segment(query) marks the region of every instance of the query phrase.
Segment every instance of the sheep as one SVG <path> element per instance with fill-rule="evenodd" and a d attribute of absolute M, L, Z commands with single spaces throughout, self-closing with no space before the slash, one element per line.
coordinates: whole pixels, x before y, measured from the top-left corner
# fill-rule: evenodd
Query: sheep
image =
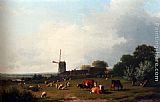
<path fill-rule="evenodd" d="M 66 86 L 69 87 L 70 87 L 70 82 L 66 82 Z"/>
<path fill-rule="evenodd" d="M 30 87 L 29 85 L 27 89 L 29 90 L 36 91 L 34 92 L 39 91 L 39 89 L 42 89 L 37 85 L 32 86 L 34 85 L 30 85 Z"/>
<path fill-rule="evenodd" d="M 64 84 L 61 84 L 57 85 L 59 90 L 63 90 L 66 89 L 66 86 L 62 85 Z"/>
<path fill-rule="evenodd" d="M 108 78 L 108 77 L 104 79 L 106 80 L 110 79 Z"/>
<path fill-rule="evenodd" d="M 51 83 L 55 84 L 57 82 L 54 81 Z"/>
<path fill-rule="evenodd" d="M 59 85 L 57 84 L 55 84 L 55 86 L 57 89 Z"/>
<path fill-rule="evenodd" d="M 58 87 L 59 90 L 62 89 L 63 86 L 64 88 L 63 84 L 60 84 Z"/>
<path fill-rule="evenodd" d="M 30 89 L 34 87 L 35 86 L 30 85 L 29 88 Z"/>
<path fill-rule="evenodd" d="M 38 89 L 42 89 L 42 88 L 39 84 L 37 85 Z"/>
<path fill-rule="evenodd" d="M 47 92 L 43 91 L 45 92 L 42 92 L 41 97 L 42 98 L 47 96 Z"/>
<path fill-rule="evenodd" d="M 46 84 L 48 84 L 48 81 L 43 82 Z"/>
<path fill-rule="evenodd" d="M 52 87 L 53 85 L 53 83 L 51 82 L 46 85 L 48 87 Z"/>
<path fill-rule="evenodd" d="M 63 90 L 67 89 L 66 88 L 66 86 L 64 86 L 60 89 Z"/>

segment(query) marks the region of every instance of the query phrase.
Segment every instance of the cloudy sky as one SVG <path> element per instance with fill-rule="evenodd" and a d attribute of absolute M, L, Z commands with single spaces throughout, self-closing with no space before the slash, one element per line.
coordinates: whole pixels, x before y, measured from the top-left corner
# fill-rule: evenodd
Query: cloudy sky
<path fill-rule="evenodd" d="M 65 60 L 67 63 L 67 71 L 78 67 L 82 64 L 91 64 L 95 60 L 102 60 L 106 61 L 109 65 L 111 67 L 118 62 L 120 57 L 124 54 L 131 54 L 134 50 L 136 46 L 145 43 L 145 44 L 154 45 L 154 32 L 155 24 L 160 22 L 160 0 L 0 0 L 0 68 L 0 72 L 7 73 L 21 73 L 44 72 L 58 72 L 57 64 L 52 64 L 52 60 L 58 61 L 59 57 L 59 49 L 62 49 L 62 60 Z"/>

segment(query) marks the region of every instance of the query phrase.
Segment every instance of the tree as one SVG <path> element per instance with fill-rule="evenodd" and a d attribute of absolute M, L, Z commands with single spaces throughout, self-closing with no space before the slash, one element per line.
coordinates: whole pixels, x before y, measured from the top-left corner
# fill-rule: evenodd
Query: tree
<path fill-rule="evenodd" d="M 136 70 L 137 68 L 136 73 L 136 77 L 138 81 L 141 81 L 148 80 L 154 77 L 154 67 L 153 67 L 151 62 L 149 61 L 144 61 L 146 62 L 141 62 L 138 69 L 137 67 Z"/>
<path fill-rule="evenodd" d="M 134 56 L 127 54 L 129 55 L 123 55 L 121 58 L 121 62 L 127 67 L 131 67 L 129 66 L 134 67 L 136 65 L 136 61 L 134 57 Z"/>
<path fill-rule="evenodd" d="M 136 47 L 135 51 L 133 53 L 134 57 L 135 57 L 138 64 L 139 65 L 142 61 L 142 63 L 146 61 L 152 61 L 150 62 L 155 63 L 155 52 L 156 52 L 154 47 L 152 46 L 148 46 L 144 44 L 142 45 L 138 45 L 140 46 Z"/>
<path fill-rule="evenodd" d="M 123 55 L 121 59 L 121 60 L 125 67 L 124 70 L 124 75 L 125 75 L 127 79 L 132 80 L 134 84 L 135 79 L 134 81 L 135 78 L 135 70 L 136 62 L 134 56 L 130 55 Z"/>
<path fill-rule="evenodd" d="M 107 62 L 98 60 L 94 61 L 93 60 L 92 66 L 99 68 L 104 68 L 108 67 L 108 66 Z"/>
<path fill-rule="evenodd" d="M 122 76 L 120 77 L 124 76 L 124 73 L 125 67 L 124 63 L 120 62 L 118 62 L 118 63 L 114 65 L 113 70 L 113 74 L 117 76 Z"/>
<path fill-rule="evenodd" d="M 154 75 L 155 61 L 155 54 L 156 52 L 154 47 L 152 46 L 148 46 L 144 44 L 142 44 L 135 48 L 135 52 L 134 50 L 133 55 L 123 55 L 120 60 L 121 60 L 121 63 L 123 63 L 124 68 L 123 71 L 124 75 L 127 79 L 132 80 L 132 82 L 133 86 L 136 81 L 141 81 L 153 79 Z M 118 72 L 122 70 L 121 69 L 122 65 L 118 65 L 121 64 L 119 63 L 115 65 L 113 70 L 119 75 L 121 73 L 123 72 Z M 160 59 L 159 58 L 158 63 L 160 63 Z"/>
<path fill-rule="evenodd" d="M 88 69 L 92 66 L 90 65 L 83 65 L 79 68 L 81 68 L 81 70 L 90 70 Z"/>

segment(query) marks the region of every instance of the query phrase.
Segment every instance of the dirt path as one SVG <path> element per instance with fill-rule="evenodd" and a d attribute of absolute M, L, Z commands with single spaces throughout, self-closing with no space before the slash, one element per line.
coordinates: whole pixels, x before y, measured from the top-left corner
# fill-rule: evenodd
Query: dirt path
<path fill-rule="evenodd" d="M 65 96 L 64 95 L 64 100 L 60 100 L 60 102 L 111 102 L 105 99 L 101 99 L 89 100 L 82 100 L 80 99 L 74 95 L 73 95 L 69 90 Z"/>

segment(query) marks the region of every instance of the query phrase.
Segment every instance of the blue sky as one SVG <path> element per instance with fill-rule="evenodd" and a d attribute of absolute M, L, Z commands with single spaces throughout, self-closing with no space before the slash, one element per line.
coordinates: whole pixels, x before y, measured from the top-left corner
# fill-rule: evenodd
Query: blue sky
<path fill-rule="evenodd" d="M 53 60 L 57 60 L 58 58 L 59 49 L 62 49 L 62 59 L 67 61 L 67 70 L 71 70 L 84 64 L 91 64 L 95 60 L 99 59 L 108 62 L 109 66 L 111 67 L 118 62 L 120 57 L 124 54 L 132 53 L 137 45 L 144 43 L 152 45 L 154 44 L 154 24 L 160 21 L 160 0 L 154 0 L 150 1 L 146 0 L 131 0 L 133 1 L 125 0 L 58 0 L 0 0 L 0 10 L 2 21 L 0 21 L 5 23 L 1 27 L 1 33 L 5 36 L 0 38 L 1 44 L 5 37 L 6 41 L 5 42 L 7 46 L 4 49 L 4 45 L 0 44 L 0 48 L 2 47 L 5 51 L 0 53 L 4 58 L 0 60 L 0 64 L 1 72 L 19 73 L 34 72 L 57 72 L 57 65 L 50 63 Z M 11 63 L 4 63 L 9 62 Z"/>

